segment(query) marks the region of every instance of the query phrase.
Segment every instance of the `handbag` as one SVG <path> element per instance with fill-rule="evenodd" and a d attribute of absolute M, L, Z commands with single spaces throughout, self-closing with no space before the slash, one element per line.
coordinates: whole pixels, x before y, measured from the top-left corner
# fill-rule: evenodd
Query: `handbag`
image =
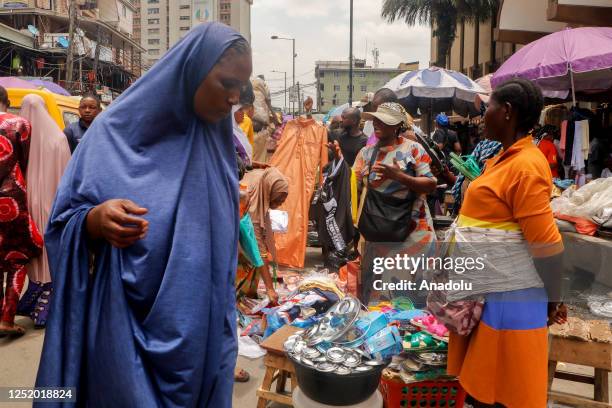
<path fill-rule="evenodd" d="M 388 194 L 382 193 L 368 186 L 360 218 L 359 217 L 358 229 L 361 235 L 369 242 L 404 242 L 413 230 L 417 227 L 411 216 L 414 199 L 397 198 Z M 378 149 L 375 149 L 369 164 L 370 173 L 377 156 Z"/>
<path fill-rule="evenodd" d="M 468 299 L 448 302 L 446 291 L 435 289 L 429 291 L 426 302 L 428 310 L 435 316 L 438 321 L 446 326 L 451 331 L 463 336 L 469 335 L 475 327 L 479 324 L 484 306 L 484 297 L 480 296 L 474 299 Z M 441 253 L 446 257 L 448 253 L 448 243 L 453 239 L 455 223 L 450 228 Z M 448 282 L 448 272 L 437 272 L 431 281 L 437 283 L 444 283 Z"/>

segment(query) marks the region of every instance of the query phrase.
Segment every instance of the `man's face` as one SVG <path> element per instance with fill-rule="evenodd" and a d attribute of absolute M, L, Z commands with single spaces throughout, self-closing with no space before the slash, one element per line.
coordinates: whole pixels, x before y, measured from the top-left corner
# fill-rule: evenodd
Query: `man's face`
<path fill-rule="evenodd" d="M 352 116 L 347 112 L 343 112 L 342 115 L 342 128 L 347 129 L 348 129 L 352 128 L 355 124 L 355 122 Z"/>
<path fill-rule="evenodd" d="M 98 105 L 97 101 L 92 98 L 84 98 L 80 100 L 79 109 L 79 114 L 82 120 L 86 123 L 91 123 L 100 112 L 100 109 Z"/>

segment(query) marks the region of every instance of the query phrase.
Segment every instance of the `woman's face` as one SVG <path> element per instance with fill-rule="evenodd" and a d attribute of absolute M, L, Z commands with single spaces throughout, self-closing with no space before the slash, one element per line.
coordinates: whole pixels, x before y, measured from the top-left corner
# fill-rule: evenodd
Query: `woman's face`
<path fill-rule="evenodd" d="M 240 124 L 244 121 L 244 116 L 245 114 L 243 109 L 239 109 L 234 113 L 234 117 L 237 123 Z"/>
<path fill-rule="evenodd" d="M 510 113 L 507 105 L 502 105 L 493 97 L 491 97 L 484 118 L 484 129 L 483 133 L 487 139 L 492 140 L 499 141 L 505 127 L 509 126 L 510 122 L 505 117 L 509 117 Z"/>
<path fill-rule="evenodd" d="M 284 192 L 276 195 L 270 202 L 270 208 L 272 209 L 276 209 L 280 207 L 286 200 L 288 196 L 288 193 Z"/>
<path fill-rule="evenodd" d="M 388 125 L 383 122 L 377 118 L 374 118 L 373 122 L 374 130 L 375 135 L 377 139 L 382 140 L 389 140 L 397 137 L 397 130 L 400 125 Z"/>
<path fill-rule="evenodd" d="M 233 105 L 239 104 L 240 88 L 248 82 L 252 71 L 252 59 L 250 53 L 240 54 L 233 50 L 229 50 L 217 63 L 199 86 L 194 97 L 194 109 L 198 117 L 205 122 L 212 123 L 218 122 L 230 114 Z"/>

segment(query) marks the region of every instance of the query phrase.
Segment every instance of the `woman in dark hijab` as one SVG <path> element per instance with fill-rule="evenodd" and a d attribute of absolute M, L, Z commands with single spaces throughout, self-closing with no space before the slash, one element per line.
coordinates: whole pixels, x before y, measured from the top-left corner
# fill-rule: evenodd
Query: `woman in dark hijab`
<path fill-rule="evenodd" d="M 234 278 L 237 260 L 238 224 L 238 179 L 230 113 L 233 105 L 238 104 L 240 89 L 249 79 L 252 68 L 250 47 L 245 39 L 223 24 L 204 24 L 196 27 L 94 122 L 73 157 L 60 184 L 45 237 L 54 285 L 53 299 L 36 386 L 41 387 L 76 387 L 77 407 L 231 407 L 233 376 L 237 350 Z M 91 276 L 89 260 L 93 252 L 94 262 Z M 52 402 L 44 407 L 64 405 Z"/>

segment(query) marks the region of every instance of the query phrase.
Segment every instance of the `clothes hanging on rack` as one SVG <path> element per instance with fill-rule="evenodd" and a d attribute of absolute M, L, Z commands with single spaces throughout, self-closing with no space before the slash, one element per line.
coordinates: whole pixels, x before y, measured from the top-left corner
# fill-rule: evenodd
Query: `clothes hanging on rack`
<path fill-rule="evenodd" d="M 316 196 L 315 205 L 319 239 L 323 247 L 323 252 L 326 266 L 338 268 L 346 264 L 351 243 L 355 236 L 353 221 L 351 189 L 351 183 L 352 171 L 345 160 L 341 158 L 333 161 L 327 166 L 324 172 L 325 179 Z"/>
<path fill-rule="evenodd" d="M 278 168 L 284 176 L 288 178 L 290 187 L 287 199 L 280 209 L 288 212 L 290 218 L 287 232 L 283 234 L 276 234 L 275 239 L 278 263 L 286 266 L 302 268 L 304 264 L 308 226 L 309 209 L 316 182 L 318 170 L 323 168 L 328 162 L 327 141 L 327 128 L 312 119 L 299 118 L 286 123 L 280 142 L 269 164 Z"/>

